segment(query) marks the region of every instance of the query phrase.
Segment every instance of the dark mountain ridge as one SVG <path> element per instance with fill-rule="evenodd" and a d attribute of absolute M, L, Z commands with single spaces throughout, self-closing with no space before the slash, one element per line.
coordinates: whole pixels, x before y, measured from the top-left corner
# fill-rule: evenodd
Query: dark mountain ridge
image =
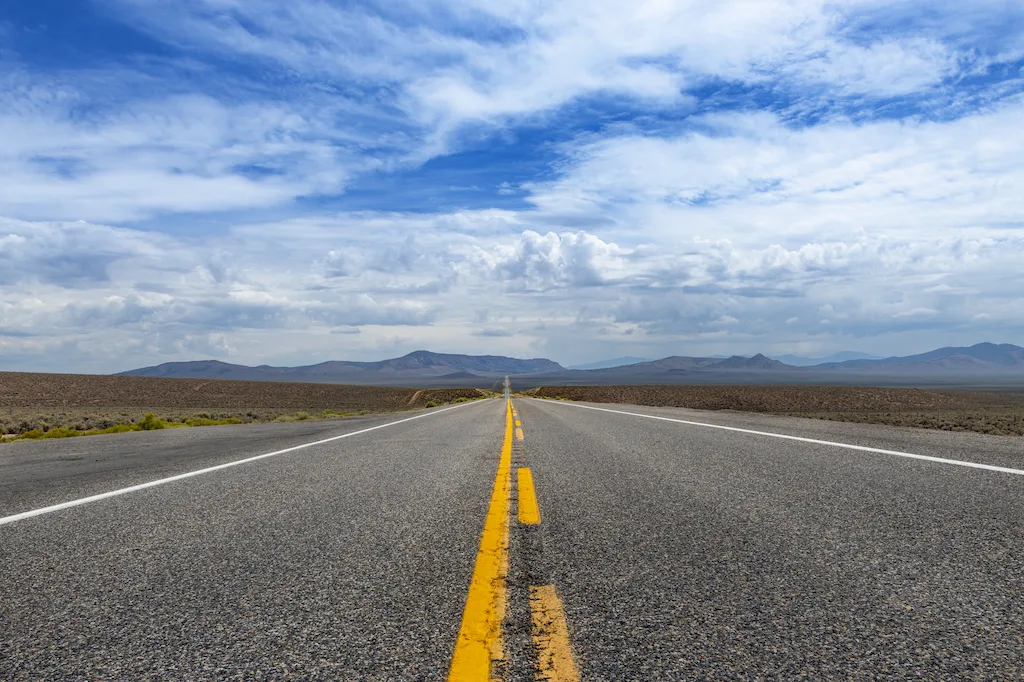
<path fill-rule="evenodd" d="M 758 353 L 752 357 L 736 356 L 735 355 L 716 364 L 714 368 L 723 369 L 731 368 L 754 369 L 765 369 L 790 368 L 791 366 Z"/>
<path fill-rule="evenodd" d="M 975 369 L 1017 367 L 1024 367 L 1024 348 L 1011 344 L 997 344 L 985 342 L 968 347 L 945 347 L 924 353 L 907 356 L 878 359 L 860 359 L 834 363 L 827 363 L 811 366 L 806 369 L 835 369 L 839 370 L 862 369 L 874 369 L 917 366 L 925 366 L 951 369 L 961 367 Z"/>
<path fill-rule="evenodd" d="M 421 386 L 492 386 L 497 377 L 512 375 L 518 388 L 545 385 L 701 384 L 777 384 L 958 385 L 985 383 L 1024 385 L 1024 348 L 1010 344 L 983 343 L 968 347 L 947 347 L 911 356 L 876 359 L 861 359 L 799 367 L 758 354 L 753 356 L 707 357 L 671 356 L 657 360 L 599 369 L 569 370 L 546 358 L 520 359 L 501 356 L 477 356 L 416 351 L 402 357 L 372 362 L 331 361 L 302 367 L 243 366 L 213 360 L 170 363 L 128 371 L 123 375 L 167 377 Z"/>
<path fill-rule="evenodd" d="M 499 356 L 476 356 L 415 351 L 402 357 L 372 362 L 344 361 L 329 361 L 313 365 L 294 367 L 279 367 L 264 365 L 253 367 L 212 360 L 167 363 L 118 373 L 125 376 L 137 376 L 279 381 L 302 381 L 340 383 L 390 383 L 410 379 L 436 377 L 446 380 L 565 371 L 558 363 L 543 358 L 521 359 Z"/>
<path fill-rule="evenodd" d="M 1024 348 L 1008 344 L 981 343 L 970 347 L 948 347 L 910 356 L 879 359 L 861 359 L 799 367 L 786 364 L 759 354 L 752 357 L 734 356 L 726 358 L 673 356 L 650 362 L 599 370 L 536 374 L 516 379 L 515 386 L 522 387 L 549 385 L 711 384 L 838 385 L 985 387 L 989 386 L 1013 390 L 1024 389 Z"/>

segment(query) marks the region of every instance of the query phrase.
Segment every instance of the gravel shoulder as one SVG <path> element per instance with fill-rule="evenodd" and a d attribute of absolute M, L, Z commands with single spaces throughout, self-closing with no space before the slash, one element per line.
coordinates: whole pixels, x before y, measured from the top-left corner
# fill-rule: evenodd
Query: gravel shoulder
<path fill-rule="evenodd" d="M 960 391 L 848 386 L 547 386 L 526 391 L 524 395 L 557 399 L 707 410 L 725 410 L 806 417 L 815 419 L 920 428 L 948 431 L 1020 436 L 1024 435 L 1024 394 L 980 391 Z"/>
<path fill-rule="evenodd" d="M 711 411 L 672 407 L 654 407 L 630 404 L 617 404 L 573 401 L 569 404 L 587 406 L 723 426 L 882 449 L 1015 468 L 1024 469 L 1024 439 L 969 432 L 954 432 L 877 424 L 845 422 L 781 415 L 725 410 Z M 838 448 L 826 448 L 819 451 L 831 457 L 844 456 L 861 456 Z M 753 435 L 749 437 L 768 443 L 773 442 L 771 438 Z M 608 420 L 620 419 L 617 415 L 605 413 Z M 586 411 L 568 407 L 573 413 Z M 657 423 L 641 419 L 642 424 Z M 535 402 L 562 402 L 545 400 Z M 683 429 L 692 428 L 680 424 Z"/>
<path fill-rule="evenodd" d="M 156 430 L 73 438 L 10 442 L 0 448 L 0 515 L 12 514 L 146 482 L 376 426 L 429 412 L 418 410 L 395 415 L 375 415 L 333 420 Z M 459 409 L 473 409 L 472 404 Z"/>

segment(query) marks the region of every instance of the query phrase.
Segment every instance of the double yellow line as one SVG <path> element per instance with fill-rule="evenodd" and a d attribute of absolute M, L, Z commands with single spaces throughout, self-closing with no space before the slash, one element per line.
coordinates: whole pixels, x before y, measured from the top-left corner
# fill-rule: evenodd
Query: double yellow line
<path fill-rule="evenodd" d="M 510 400 L 506 403 L 506 426 L 500 459 L 460 628 L 448 677 L 449 682 L 481 682 L 501 679 L 501 663 L 506 659 L 502 638 L 502 622 L 505 618 L 510 516 L 510 499 L 513 434 L 521 442 L 524 437 L 518 416 Z M 538 655 L 537 678 L 554 682 L 578 682 L 579 675 L 569 642 L 569 636 L 562 605 L 553 585 L 530 586 L 530 601 L 533 639 Z M 518 469 L 518 519 L 521 524 L 531 525 L 540 523 L 540 512 L 531 470 L 525 467 Z"/>
<path fill-rule="evenodd" d="M 463 682 L 491 680 L 491 663 L 505 659 L 501 636 L 501 624 L 505 614 L 506 594 L 506 580 L 508 568 L 509 501 L 512 443 L 512 401 L 507 401 L 505 435 L 496 476 L 458 637 L 448 678 L 452 682 Z"/>

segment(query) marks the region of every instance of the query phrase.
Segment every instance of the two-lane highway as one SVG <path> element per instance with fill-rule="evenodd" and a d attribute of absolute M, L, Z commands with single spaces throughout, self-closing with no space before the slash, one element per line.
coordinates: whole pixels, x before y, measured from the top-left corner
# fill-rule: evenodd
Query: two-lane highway
<path fill-rule="evenodd" d="M 1024 675 L 1024 440 L 750 415 L 518 399 L 481 401 L 441 411 L 331 423 L 212 428 L 6 445 L 0 455 L 0 679 L 526 679 L 577 680 L 788 679 L 1019 679 Z M 119 494 L 62 509 L 53 506 L 108 492 Z M 47 513 L 15 518 L 19 513 L 42 507 Z"/>

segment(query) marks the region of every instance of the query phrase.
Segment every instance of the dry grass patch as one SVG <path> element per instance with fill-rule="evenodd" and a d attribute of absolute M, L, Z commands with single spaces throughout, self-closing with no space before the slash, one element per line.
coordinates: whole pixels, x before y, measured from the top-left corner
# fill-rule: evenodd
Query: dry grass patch
<path fill-rule="evenodd" d="M 3 439 L 68 437 L 160 428 L 174 428 L 338 418 L 422 408 L 484 397 L 480 390 L 467 388 L 424 389 L 282 382 L 206 380 L 0 372 L 0 435 Z"/>

